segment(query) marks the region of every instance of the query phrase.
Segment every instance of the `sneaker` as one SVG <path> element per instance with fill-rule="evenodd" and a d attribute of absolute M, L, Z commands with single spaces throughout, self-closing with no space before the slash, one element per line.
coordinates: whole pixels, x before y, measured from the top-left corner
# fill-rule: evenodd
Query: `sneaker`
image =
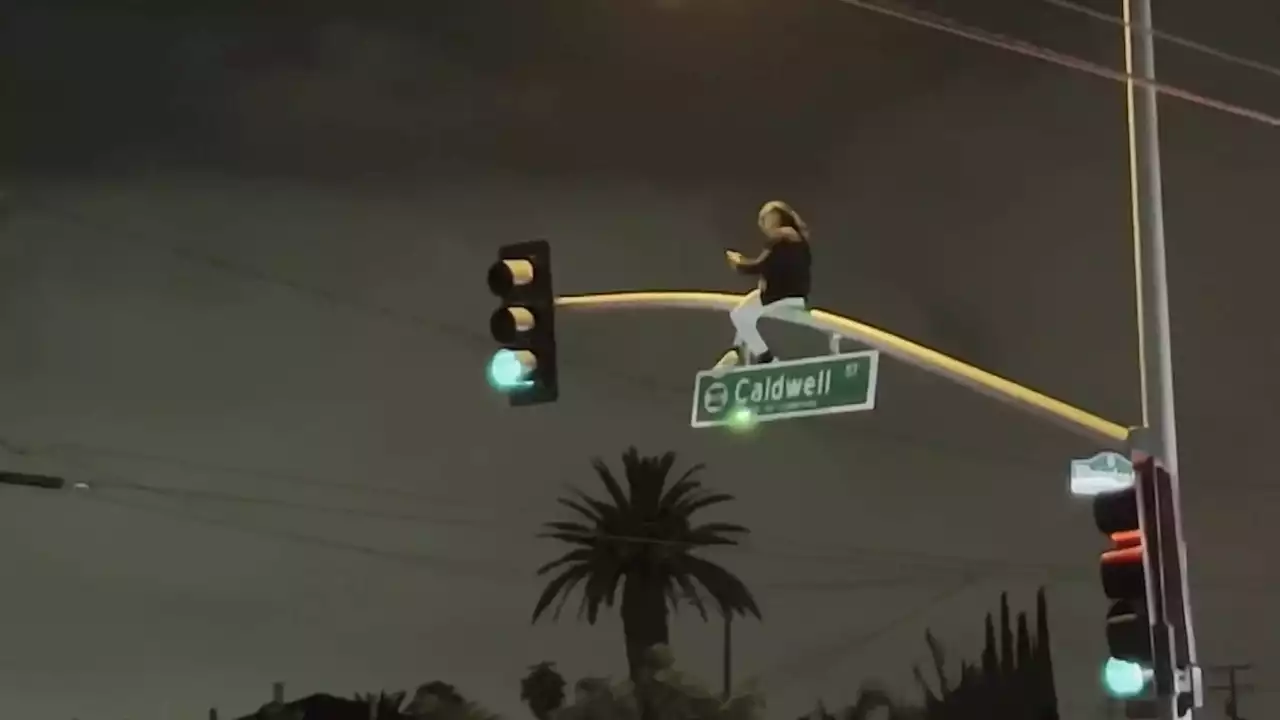
<path fill-rule="evenodd" d="M 737 348 L 731 348 L 725 352 L 715 365 L 713 369 L 725 369 L 737 366 L 741 363 L 741 358 Z"/>

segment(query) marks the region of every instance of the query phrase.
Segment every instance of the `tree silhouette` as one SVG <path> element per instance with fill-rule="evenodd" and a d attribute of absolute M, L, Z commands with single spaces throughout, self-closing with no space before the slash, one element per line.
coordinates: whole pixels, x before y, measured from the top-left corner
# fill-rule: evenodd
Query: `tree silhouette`
<path fill-rule="evenodd" d="M 876 686 L 865 686 L 859 690 L 856 702 L 833 715 L 822 706 L 800 720 L 864 720 L 883 709 L 892 720 L 1058 720 L 1057 701 L 1053 675 L 1046 595 L 1043 588 L 1037 593 L 1036 632 L 1032 636 L 1026 613 L 1018 613 L 1015 627 L 1010 613 L 1007 594 L 1001 595 L 998 630 L 992 613 L 985 616 L 984 645 L 978 663 L 962 662 L 955 677 L 950 673 L 943 646 L 930 631 L 925 632 L 934 678 L 930 681 L 918 665 L 912 671 L 922 691 L 922 704 L 918 706 L 896 702 L 888 693 Z"/>
<path fill-rule="evenodd" d="M 620 582 L 623 586 L 620 611 L 631 678 L 641 682 L 648 649 L 669 643 L 668 609 L 687 601 L 706 619 L 710 604 L 718 615 L 762 615 L 747 585 L 728 570 L 694 553 L 709 546 L 733 546 L 749 531 L 740 525 L 712 522 L 694 526 L 693 517 L 700 510 L 733 500 L 730 494 L 709 492 L 695 477 L 704 467 L 696 464 L 668 487 L 668 480 L 677 455 L 641 456 L 633 446 L 623 453 L 622 462 L 626 492 L 603 460 L 595 459 L 592 465 L 609 498 L 605 502 L 576 489 L 557 501 L 581 517 L 578 521 L 547 522 L 542 536 L 568 543 L 573 549 L 537 570 L 539 576 L 557 571 L 537 601 L 533 614 L 534 623 L 558 600 L 553 615 L 557 618 L 570 596 L 581 586 L 579 616 L 594 624 L 602 607 L 613 607 Z"/>
<path fill-rule="evenodd" d="M 408 705 L 403 705 L 407 694 L 403 692 L 374 694 L 370 693 L 357 694 L 352 698 L 344 698 L 322 693 L 308 696 L 289 703 L 268 703 L 257 712 L 240 720 L 369 720 L 372 710 L 376 709 L 377 720 L 496 720 L 496 716 L 463 697 L 452 685 L 436 681 L 421 685 Z"/>
<path fill-rule="evenodd" d="M 552 662 L 542 662 L 530 667 L 529 674 L 521 681 L 521 697 L 537 720 L 550 720 L 553 713 L 564 705 L 566 681 L 559 673 Z"/>
<path fill-rule="evenodd" d="M 1026 613 L 1018 613 L 1015 630 L 1011 619 L 1007 593 L 1001 595 L 998 651 L 993 617 L 989 613 L 985 620 L 985 642 L 979 665 L 961 662 L 959 680 L 954 685 L 949 682 L 942 647 L 929 631 L 926 635 L 936 680 L 932 685 L 918 666 L 914 673 L 924 697 L 924 715 L 930 720 L 965 720 L 982 717 L 997 717 L 1012 720 L 1058 720 L 1057 701 L 1053 675 L 1045 593 L 1042 588 L 1037 595 L 1036 635 L 1032 638 Z"/>

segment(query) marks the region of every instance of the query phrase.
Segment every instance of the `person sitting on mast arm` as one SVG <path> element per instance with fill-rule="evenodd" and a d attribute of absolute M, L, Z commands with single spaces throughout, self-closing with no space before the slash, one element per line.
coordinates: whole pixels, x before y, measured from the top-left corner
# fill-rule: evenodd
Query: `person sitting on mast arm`
<path fill-rule="evenodd" d="M 758 226 L 765 237 L 765 247 L 757 257 L 748 259 L 737 251 L 727 250 L 725 254 L 730 266 L 740 273 L 758 277 L 757 288 L 748 294 L 729 314 L 736 331 L 734 347 L 725 353 L 717 364 L 717 368 L 741 364 L 769 363 L 775 359 L 757 327 L 759 319 L 769 313 L 782 308 L 806 309 L 810 292 L 812 263 L 808 227 L 792 207 L 782 201 L 772 201 L 763 205 L 758 214 Z M 742 358 L 743 346 L 750 357 Z"/>

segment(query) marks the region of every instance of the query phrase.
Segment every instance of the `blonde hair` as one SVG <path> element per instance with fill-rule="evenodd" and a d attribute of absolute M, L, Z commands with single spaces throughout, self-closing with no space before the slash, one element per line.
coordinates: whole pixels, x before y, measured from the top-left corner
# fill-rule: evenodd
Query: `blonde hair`
<path fill-rule="evenodd" d="M 799 238 L 807 241 L 809 237 L 808 227 L 798 213 L 786 202 L 775 200 L 764 203 L 758 214 L 758 223 L 763 229 L 764 223 L 764 218 L 774 212 L 782 217 L 782 230 L 790 229 L 794 231 Z"/>

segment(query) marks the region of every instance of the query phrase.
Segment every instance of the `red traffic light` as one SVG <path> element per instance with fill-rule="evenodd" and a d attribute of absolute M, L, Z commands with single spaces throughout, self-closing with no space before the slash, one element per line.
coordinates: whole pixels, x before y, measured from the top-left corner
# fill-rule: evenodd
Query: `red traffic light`
<path fill-rule="evenodd" d="M 1109 598 L 1116 599 L 1145 597 L 1145 543 L 1143 534 L 1139 529 L 1115 533 L 1111 535 L 1112 548 L 1101 554 L 1101 578 L 1104 591 Z"/>

